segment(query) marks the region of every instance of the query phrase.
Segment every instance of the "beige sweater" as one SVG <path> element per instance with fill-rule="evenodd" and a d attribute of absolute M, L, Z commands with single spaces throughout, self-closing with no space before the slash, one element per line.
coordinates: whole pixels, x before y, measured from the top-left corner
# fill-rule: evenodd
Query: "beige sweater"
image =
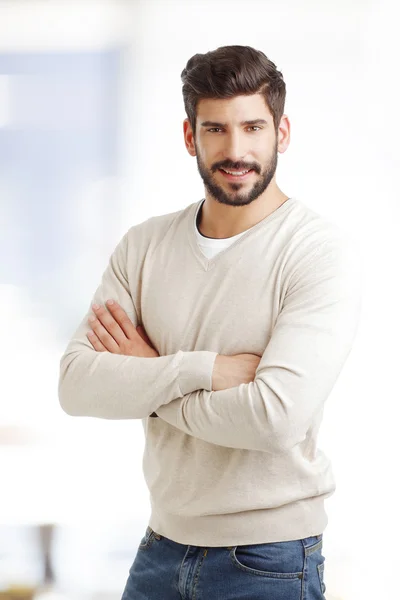
<path fill-rule="evenodd" d="M 207 258 L 198 247 L 194 219 L 201 200 L 178 212 L 157 216 L 130 228 L 116 247 L 87 311 L 60 360 L 59 398 L 63 410 L 70 415 L 117 419 L 142 419 L 146 438 L 143 461 L 144 476 L 149 488 L 152 512 L 149 525 L 158 533 L 183 544 L 206 546 L 239 545 L 298 539 L 322 533 L 328 522 L 323 500 L 332 495 L 336 487 L 330 461 L 316 444 L 324 406 L 350 351 L 358 328 L 362 291 L 361 260 L 356 247 L 344 231 L 293 197 L 212 258 Z M 92 303 L 104 304 L 109 297 L 117 300 L 128 313 L 135 325 L 142 323 L 160 357 L 144 358 L 94 351 L 86 336 Z M 212 373 L 216 354 L 254 353 L 262 357 L 253 382 L 221 391 L 211 391 Z M 148 417 L 156 410 L 158 417 Z"/>

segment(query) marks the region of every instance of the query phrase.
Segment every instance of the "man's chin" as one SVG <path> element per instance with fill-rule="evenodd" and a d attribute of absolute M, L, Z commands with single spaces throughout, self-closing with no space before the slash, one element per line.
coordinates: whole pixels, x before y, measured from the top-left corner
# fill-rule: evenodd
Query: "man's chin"
<path fill-rule="evenodd" d="M 243 198 L 242 196 L 233 196 L 229 197 L 225 195 L 226 196 L 214 196 L 215 199 L 220 203 L 225 205 L 234 206 L 244 206 L 250 204 L 252 201 L 252 199 L 248 197 Z"/>
<path fill-rule="evenodd" d="M 215 200 L 221 204 L 232 206 L 244 206 L 250 204 L 253 200 L 251 193 L 247 193 L 245 196 L 238 191 L 232 190 L 228 193 L 222 188 L 220 186 L 210 185 L 211 183 L 203 178 L 203 182 L 206 188 L 209 193 Z"/>

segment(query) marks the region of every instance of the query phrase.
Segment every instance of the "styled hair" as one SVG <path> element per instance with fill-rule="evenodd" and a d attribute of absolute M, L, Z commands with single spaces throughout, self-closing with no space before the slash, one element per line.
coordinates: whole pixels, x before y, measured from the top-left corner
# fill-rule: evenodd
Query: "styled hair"
<path fill-rule="evenodd" d="M 273 117 L 275 130 L 277 134 L 280 121 L 283 114 L 286 94 L 286 86 L 281 72 L 277 70 L 276 66 L 264 53 L 249 46 L 231 45 L 221 47 L 203 54 L 196 54 L 190 58 L 181 74 L 183 85 L 182 90 L 185 110 L 195 135 L 196 129 L 196 122 L 197 106 L 200 99 L 211 98 L 229 98 L 240 95 L 262 94 Z"/>

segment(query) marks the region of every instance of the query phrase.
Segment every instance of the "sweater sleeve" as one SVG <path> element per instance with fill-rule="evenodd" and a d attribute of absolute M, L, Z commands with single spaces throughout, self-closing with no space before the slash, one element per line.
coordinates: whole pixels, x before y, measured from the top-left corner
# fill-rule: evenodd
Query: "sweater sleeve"
<path fill-rule="evenodd" d="M 139 419 L 147 417 L 162 405 L 198 389 L 212 390 L 212 375 L 216 352 L 206 351 L 185 352 L 180 350 L 174 354 L 152 358 L 128 356 L 106 352 L 96 352 L 85 335 L 89 331 L 88 318 L 92 312 L 91 308 L 94 303 L 103 304 L 110 298 L 115 299 L 127 313 L 134 325 L 138 326 L 138 317 L 128 282 L 127 253 L 128 231 L 117 246 L 111 256 L 107 267 L 103 274 L 101 283 L 93 296 L 89 309 L 68 344 L 61 358 L 58 387 L 59 402 L 63 410 L 71 416 L 85 416 L 109 419 Z"/>
<path fill-rule="evenodd" d="M 171 425 L 205 441 L 227 447 L 264 451 L 272 453 L 293 447 L 304 439 L 314 419 L 319 416 L 350 352 L 358 327 L 362 296 L 362 276 L 360 255 L 349 239 L 341 237 L 339 243 L 334 240 L 324 241 L 308 259 L 300 260 L 292 274 L 283 303 L 268 344 L 262 356 L 253 382 L 220 391 L 197 390 L 158 409 L 157 414 Z"/>

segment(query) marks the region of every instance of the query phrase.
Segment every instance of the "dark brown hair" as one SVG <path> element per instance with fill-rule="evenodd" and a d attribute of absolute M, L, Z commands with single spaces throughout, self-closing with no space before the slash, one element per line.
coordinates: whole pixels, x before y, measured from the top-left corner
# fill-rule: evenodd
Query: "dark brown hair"
<path fill-rule="evenodd" d="M 220 47 L 205 54 L 196 54 L 190 58 L 181 74 L 183 85 L 182 89 L 185 109 L 194 133 L 195 133 L 197 105 L 199 100 L 205 98 L 229 98 L 239 95 L 262 94 L 273 117 L 276 134 L 283 114 L 286 94 L 286 86 L 281 72 L 277 70 L 276 66 L 263 52 L 248 46 L 232 45 Z"/>

